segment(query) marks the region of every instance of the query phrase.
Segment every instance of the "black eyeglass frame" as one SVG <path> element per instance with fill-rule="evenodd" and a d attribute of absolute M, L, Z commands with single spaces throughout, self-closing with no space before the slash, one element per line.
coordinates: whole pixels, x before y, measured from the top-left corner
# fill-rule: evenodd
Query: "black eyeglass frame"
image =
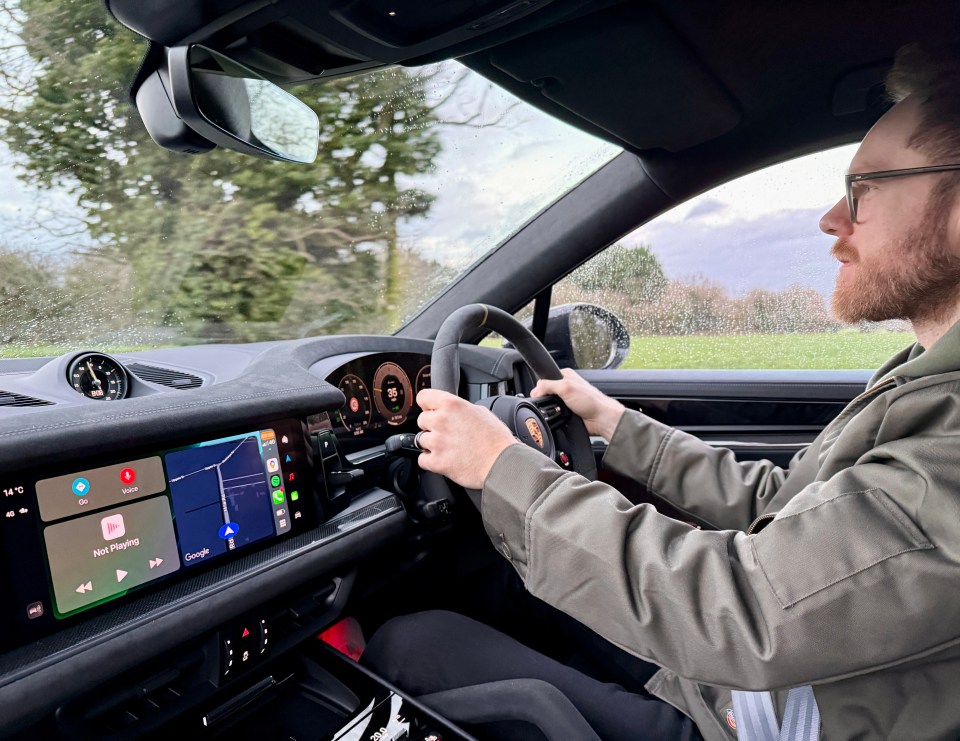
<path fill-rule="evenodd" d="M 960 170 L 960 164 L 952 164 L 948 165 L 941 165 L 880 171 L 865 173 L 853 173 L 845 175 L 845 187 L 846 197 L 851 223 L 857 222 L 858 203 L 853 194 L 852 186 L 856 183 L 869 180 L 883 179 Z"/>

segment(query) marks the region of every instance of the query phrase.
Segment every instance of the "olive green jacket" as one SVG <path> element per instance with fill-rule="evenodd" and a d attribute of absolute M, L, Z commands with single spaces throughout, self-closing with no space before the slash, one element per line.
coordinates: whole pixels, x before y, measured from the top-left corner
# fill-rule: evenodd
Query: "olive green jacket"
<path fill-rule="evenodd" d="M 732 454 L 632 411 L 625 413 L 610 443 L 603 465 L 629 476 L 714 530 L 701 530 L 659 514 L 652 505 L 632 505 L 612 487 L 568 472 L 525 445 L 511 445 L 499 456 L 484 485 L 481 506 L 485 528 L 497 548 L 511 562 L 532 594 L 568 613 L 626 651 L 662 666 L 646 689 L 691 716 L 707 739 L 733 739 L 730 689 L 771 690 L 781 719 L 788 687 L 812 684 L 822 719 L 821 738 L 960 738 L 960 323 L 926 352 L 916 345 L 899 353 L 879 370 L 868 387 L 784 470 L 768 462 L 737 462 Z M 757 534 L 746 533 L 758 516 L 777 515 Z"/>

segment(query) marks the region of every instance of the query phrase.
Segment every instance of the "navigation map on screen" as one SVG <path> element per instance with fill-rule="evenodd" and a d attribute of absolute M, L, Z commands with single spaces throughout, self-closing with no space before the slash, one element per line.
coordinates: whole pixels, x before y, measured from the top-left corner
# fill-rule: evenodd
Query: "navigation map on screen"
<path fill-rule="evenodd" d="M 284 511 L 285 495 L 281 479 L 275 473 L 279 468 L 276 439 L 272 430 L 215 441 L 169 453 L 164 457 L 182 558 L 185 566 L 195 565 L 226 552 L 282 532 L 288 526 Z"/>

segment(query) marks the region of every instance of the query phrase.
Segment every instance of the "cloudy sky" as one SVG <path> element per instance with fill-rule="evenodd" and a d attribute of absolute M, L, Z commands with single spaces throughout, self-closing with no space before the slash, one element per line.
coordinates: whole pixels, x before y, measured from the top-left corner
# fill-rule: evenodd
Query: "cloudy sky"
<path fill-rule="evenodd" d="M 818 230 L 819 218 L 843 195 L 843 175 L 856 149 L 851 145 L 804 157 L 757 172 L 708 192 L 678 207 L 639 229 L 625 241 L 632 244 L 642 243 L 650 246 L 660 259 L 669 277 L 686 277 L 701 274 L 723 284 L 733 295 L 743 294 L 754 288 L 782 289 L 792 284 L 812 286 L 827 295 L 832 289 L 839 265 L 828 254 L 833 240 Z"/>
<path fill-rule="evenodd" d="M 451 126 L 440 129 L 444 147 L 433 176 L 418 179 L 417 185 L 438 195 L 428 219 L 409 225 L 404 237 L 426 255 L 464 267 L 501 241 L 542 208 L 617 154 L 619 150 L 520 104 L 504 92 L 484 92 L 489 84 L 474 76 L 461 82 L 458 94 L 439 112 L 456 121 L 476 110 L 482 98 L 481 128 Z M 800 159 L 759 172 L 699 196 L 635 231 L 624 242 L 650 245 L 672 279 L 703 275 L 723 284 L 734 295 L 759 287 L 779 290 L 797 282 L 830 293 L 838 265 L 828 255 L 831 240 L 817 229 L 820 215 L 843 194 L 843 177 L 855 147 L 848 146 Z M 457 73 L 452 66 L 435 93 L 439 95 Z"/>

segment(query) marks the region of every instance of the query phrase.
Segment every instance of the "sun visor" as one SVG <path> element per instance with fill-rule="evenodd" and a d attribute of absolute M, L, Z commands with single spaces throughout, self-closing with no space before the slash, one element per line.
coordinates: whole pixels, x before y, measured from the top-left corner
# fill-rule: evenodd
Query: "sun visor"
<path fill-rule="evenodd" d="M 508 87 L 536 106 L 539 95 L 575 114 L 578 118 L 604 130 L 635 150 L 655 148 L 677 151 L 711 140 L 733 129 L 740 120 L 740 111 L 731 97 L 694 56 L 687 45 L 659 15 L 649 9 L 622 6 L 572 21 L 494 48 L 486 54 L 489 65 L 531 88 L 518 91 L 516 84 Z"/>

